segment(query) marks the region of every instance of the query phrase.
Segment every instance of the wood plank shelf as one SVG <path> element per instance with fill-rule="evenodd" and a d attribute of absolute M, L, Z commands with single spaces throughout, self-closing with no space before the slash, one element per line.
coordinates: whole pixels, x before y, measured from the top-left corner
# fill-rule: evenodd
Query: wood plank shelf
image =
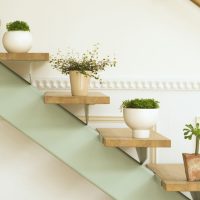
<path fill-rule="evenodd" d="M 148 164 L 147 167 L 148 168 L 154 172 L 161 180 L 161 183 L 163 187 L 166 191 L 184 191 L 182 192 L 189 191 L 200 191 L 200 182 L 190 182 L 186 180 L 186 178 L 183 164 Z"/>
<path fill-rule="evenodd" d="M 132 136 L 132 130 L 128 128 L 98 128 L 97 131 L 99 132 L 100 140 L 106 147 L 117 147 L 119 148 L 130 156 L 140 164 L 143 164 L 147 159 L 147 148 L 149 147 L 153 148 L 160 147 L 171 147 L 171 140 L 164 136 L 158 133 L 152 131 L 149 138 L 140 138 L 142 139 L 134 138 Z M 124 147 L 129 148 L 136 148 L 137 153 L 139 161 L 137 160 L 129 154 L 123 149 Z M 154 158 L 152 155 L 152 160 L 156 159 L 154 154 Z M 155 149 L 154 152 L 156 151 Z"/>
<path fill-rule="evenodd" d="M 97 130 L 99 133 L 101 138 L 104 145 L 108 147 L 170 147 L 171 145 L 171 140 L 164 136 L 158 133 L 151 133 L 149 138 L 140 139 L 132 137 L 132 133 L 131 129 L 127 128 L 98 128 Z"/>
<path fill-rule="evenodd" d="M 89 93 L 88 96 L 72 96 L 71 93 L 67 92 L 46 92 L 44 95 L 44 102 L 47 104 L 56 104 L 75 105 L 82 105 L 82 103 L 85 107 L 85 124 L 88 124 L 89 118 L 89 105 L 102 104 L 109 104 L 110 102 L 110 97 L 105 95 L 101 93 L 94 92 Z M 79 120 L 81 119 L 79 118 L 78 118 Z"/>
<path fill-rule="evenodd" d="M 49 53 L 0 53 L 0 61 L 48 61 L 49 59 Z"/>
<path fill-rule="evenodd" d="M 44 99 L 45 103 L 50 104 L 85 104 L 89 105 L 100 104 L 109 104 L 110 102 L 110 97 L 105 95 L 101 93 L 89 93 L 88 96 L 72 96 L 71 93 L 63 92 L 46 92 L 45 95 Z"/>
<path fill-rule="evenodd" d="M 167 191 L 172 192 L 172 191 L 177 192 L 190 192 L 194 200 L 199 200 L 200 198 L 200 181 L 190 182 L 186 180 L 186 178 L 183 164 L 148 164 L 147 167 L 148 168 L 154 172 L 161 180 L 161 184 L 163 188 Z"/>
<path fill-rule="evenodd" d="M 191 0 L 192 2 L 199 6 L 200 6 L 200 0 Z"/>

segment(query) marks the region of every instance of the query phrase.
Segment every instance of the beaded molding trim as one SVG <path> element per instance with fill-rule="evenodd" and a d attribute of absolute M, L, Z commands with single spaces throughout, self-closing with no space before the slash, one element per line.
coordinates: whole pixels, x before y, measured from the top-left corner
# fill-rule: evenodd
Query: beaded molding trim
<path fill-rule="evenodd" d="M 128 80 L 106 80 L 101 84 L 97 81 L 91 81 L 90 84 L 90 89 L 93 90 L 153 90 L 166 91 L 164 90 L 171 91 L 200 91 L 200 81 L 175 80 L 132 80 L 134 81 Z M 34 79 L 32 83 L 32 85 L 42 90 L 63 90 L 70 89 L 70 82 L 68 79 L 58 78 L 48 79 L 50 78 L 46 79 Z"/>

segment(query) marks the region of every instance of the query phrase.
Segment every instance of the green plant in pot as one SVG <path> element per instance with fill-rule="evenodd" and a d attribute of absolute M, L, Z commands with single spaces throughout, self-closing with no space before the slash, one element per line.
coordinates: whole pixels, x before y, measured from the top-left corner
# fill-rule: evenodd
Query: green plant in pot
<path fill-rule="evenodd" d="M 184 134 L 184 138 L 190 140 L 191 140 L 193 136 L 194 136 L 196 140 L 195 147 L 195 153 L 191 154 L 185 153 L 181 154 L 183 155 L 183 159 L 184 163 L 186 176 L 188 181 L 199 181 L 200 179 L 200 158 L 199 149 L 200 131 L 200 127 L 199 123 L 197 123 L 193 126 L 192 124 L 186 124 L 184 129 L 183 130 Z"/>
<path fill-rule="evenodd" d="M 32 35 L 31 35 L 29 26 L 26 22 L 22 21 L 13 21 L 15 22 L 10 22 L 6 24 L 7 32 L 4 33 L 2 41 L 3 43 L 3 45 L 7 52 L 12 53 L 25 53 L 29 51 L 31 49 L 32 45 Z"/>
<path fill-rule="evenodd" d="M 50 62 L 51 66 L 59 71 L 63 74 L 68 75 L 69 73 L 70 77 L 71 91 L 73 96 L 87 96 L 88 94 L 88 90 L 90 79 L 91 77 L 97 80 L 101 80 L 99 76 L 99 72 L 104 70 L 108 67 L 114 67 L 116 66 L 116 62 L 115 58 L 111 59 L 109 56 L 101 58 L 100 59 L 99 52 L 99 46 L 97 43 L 92 50 L 87 50 L 84 54 L 80 55 L 71 51 L 66 55 L 62 55 L 60 51 L 56 55 L 52 55 L 50 59 Z"/>
<path fill-rule="evenodd" d="M 122 102 L 121 109 L 123 109 L 123 112 L 124 120 L 128 127 L 132 129 L 133 133 L 133 137 L 140 138 L 148 138 L 150 134 L 150 130 L 156 123 L 158 119 L 159 103 L 160 102 L 154 99 L 148 99 L 150 98 L 143 99 L 135 98 L 137 99 L 126 100 Z"/>

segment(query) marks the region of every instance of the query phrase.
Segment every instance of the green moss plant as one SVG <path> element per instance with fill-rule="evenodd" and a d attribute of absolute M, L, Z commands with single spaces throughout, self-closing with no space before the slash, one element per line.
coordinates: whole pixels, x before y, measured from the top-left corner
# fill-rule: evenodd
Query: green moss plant
<path fill-rule="evenodd" d="M 148 99 L 143 99 L 135 98 L 137 99 L 126 100 L 122 102 L 121 109 L 124 108 L 130 108 L 145 109 L 154 109 L 159 108 L 159 101 L 158 101 L 154 99 L 146 98 Z"/>
<path fill-rule="evenodd" d="M 15 22 L 10 22 L 6 24 L 7 31 L 30 31 L 29 25 L 25 22 L 23 21 L 13 21 Z"/>

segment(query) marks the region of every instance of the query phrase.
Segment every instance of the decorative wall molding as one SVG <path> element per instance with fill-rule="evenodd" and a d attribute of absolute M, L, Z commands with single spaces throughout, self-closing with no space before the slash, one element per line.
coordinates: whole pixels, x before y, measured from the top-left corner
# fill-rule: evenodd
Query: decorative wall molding
<path fill-rule="evenodd" d="M 149 80 L 142 79 L 138 80 L 108 80 L 104 81 L 101 85 L 98 81 L 91 81 L 90 85 L 90 89 L 93 90 L 140 90 L 171 91 L 200 91 L 200 80 Z M 32 85 L 42 90 L 63 90 L 70 89 L 70 83 L 68 79 L 60 78 L 40 78 L 38 79 L 33 79 Z"/>

